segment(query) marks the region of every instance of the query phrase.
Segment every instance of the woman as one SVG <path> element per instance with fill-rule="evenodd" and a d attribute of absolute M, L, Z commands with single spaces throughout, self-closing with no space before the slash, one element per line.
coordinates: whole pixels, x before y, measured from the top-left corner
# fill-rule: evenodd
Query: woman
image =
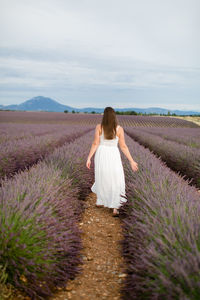
<path fill-rule="evenodd" d="M 91 163 L 91 159 L 96 150 L 96 152 L 94 161 L 95 165 L 95 181 L 91 188 L 92 192 L 96 193 L 97 197 L 96 206 L 100 207 L 102 206 L 106 207 L 113 208 L 113 216 L 118 216 L 119 213 L 118 208 L 121 206 L 122 202 L 126 202 L 127 200 L 125 193 L 125 179 L 123 167 L 121 159 L 120 152 L 117 146 L 118 142 L 122 151 L 128 159 L 131 165 L 132 171 L 137 171 L 138 169 L 137 163 L 134 161 L 125 142 L 124 135 L 124 131 L 122 127 L 117 124 L 116 115 L 115 110 L 111 107 L 107 107 L 104 109 L 104 113 L 101 124 L 97 124 L 95 131 L 95 136 L 87 159 L 86 166 L 89 170 Z"/>

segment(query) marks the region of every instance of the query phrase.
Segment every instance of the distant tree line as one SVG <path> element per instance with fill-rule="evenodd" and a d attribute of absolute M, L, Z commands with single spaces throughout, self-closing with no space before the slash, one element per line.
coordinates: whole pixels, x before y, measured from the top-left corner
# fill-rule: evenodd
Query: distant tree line
<path fill-rule="evenodd" d="M 78 111 L 72 110 L 72 113 L 81 113 Z M 93 111 L 89 113 L 96 114 L 101 114 L 99 113 L 95 113 L 97 112 Z M 68 113 L 69 111 L 68 110 L 64 110 L 64 113 Z M 85 111 L 84 113 L 86 113 L 86 114 L 90 112 Z"/>
<path fill-rule="evenodd" d="M 181 115 L 173 113 L 171 114 L 169 110 L 167 114 L 161 113 L 146 113 L 138 112 L 138 113 L 132 110 L 130 111 L 115 111 L 117 115 L 134 115 L 151 116 L 182 116 L 182 117 L 185 116 L 196 117 L 200 117 L 200 114 L 190 115 L 192 114 L 185 115 Z M 90 112 L 86 111 L 82 113 L 89 114 L 89 113 L 94 114 L 101 114 L 103 113 L 92 111 Z M 14 111 L 16 110 L 8 109 L 0 109 L 0 111 Z M 81 113 L 78 111 L 72 110 L 71 113 Z M 68 110 L 64 110 L 64 113 L 69 113 L 69 111 Z M 52 112 L 50 111 L 45 111 L 48 112 Z M 23 110 L 21 111 L 26 111 L 24 110 Z"/>
<path fill-rule="evenodd" d="M 117 115 L 134 115 L 151 116 L 155 115 L 160 116 L 192 116 L 190 117 L 195 116 L 199 117 L 200 115 L 200 114 L 190 115 L 179 115 L 175 113 L 170 113 L 170 112 L 169 110 L 167 114 L 161 113 L 148 113 L 144 112 L 146 113 L 139 112 L 137 113 L 136 111 L 132 110 L 130 111 L 115 111 Z M 97 114 L 101 114 L 103 113 L 95 112 L 96 111 L 88 112 L 86 111 L 83 113 L 88 114 L 86 113 Z M 78 111 L 72 110 L 72 113 L 79 113 Z M 63 112 L 67 113 L 70 111 L 66 110 Z"/>

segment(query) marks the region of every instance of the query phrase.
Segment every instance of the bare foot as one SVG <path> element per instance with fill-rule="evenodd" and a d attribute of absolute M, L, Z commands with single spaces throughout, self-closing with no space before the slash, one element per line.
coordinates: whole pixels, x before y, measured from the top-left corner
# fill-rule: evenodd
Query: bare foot
<path fill-rule="evenodd" d="M 118 216 L 119 215 L 119 211 L 115 208 L 113 210 L 113 216 Z"/>

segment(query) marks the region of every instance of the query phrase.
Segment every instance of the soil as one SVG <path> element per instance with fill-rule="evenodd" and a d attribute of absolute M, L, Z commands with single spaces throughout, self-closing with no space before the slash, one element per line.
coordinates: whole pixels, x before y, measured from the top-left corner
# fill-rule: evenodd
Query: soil
<path fill-rule="evenodd" d="M 121 252 L 121 247 L 120 240 L 123 240 L 120 217 L 112 217 L 113 209 L 104 207 L 96 207 L 96 194 L 92 193 L 85 200 L 87 205 L 81 221 L 79 224 L 83 231 L 82 236 L 82 240 L 84 248 L 82 251 L 81 255 L 83 255 L 84 263 L 82 266 L 82 272 L 73 280 L 68 281 L 65 290 L 58 290 L 50 300 L 66 300 L 70 299 L 75 300 L 82 300 L 110 299 L 114 300 L 121 299 L 120 292 L 120 287 L 123 281 L 126 276 L 125 271 L 125 266 Z"/>

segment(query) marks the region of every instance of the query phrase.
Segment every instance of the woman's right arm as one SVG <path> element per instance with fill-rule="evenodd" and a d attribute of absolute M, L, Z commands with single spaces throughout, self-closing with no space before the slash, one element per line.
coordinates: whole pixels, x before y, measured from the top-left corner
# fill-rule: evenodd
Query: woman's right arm
<path fill-rule="evenodd" d="M 119 144 L 121 151 L 122 151 L 129 161 L 133 170 L 133 171 L 137 171 L 138 169 L 138 165 L 133 159 L 125 142 L 124 134 L 124 130 L 120 125 L 119 132 Z"/>

